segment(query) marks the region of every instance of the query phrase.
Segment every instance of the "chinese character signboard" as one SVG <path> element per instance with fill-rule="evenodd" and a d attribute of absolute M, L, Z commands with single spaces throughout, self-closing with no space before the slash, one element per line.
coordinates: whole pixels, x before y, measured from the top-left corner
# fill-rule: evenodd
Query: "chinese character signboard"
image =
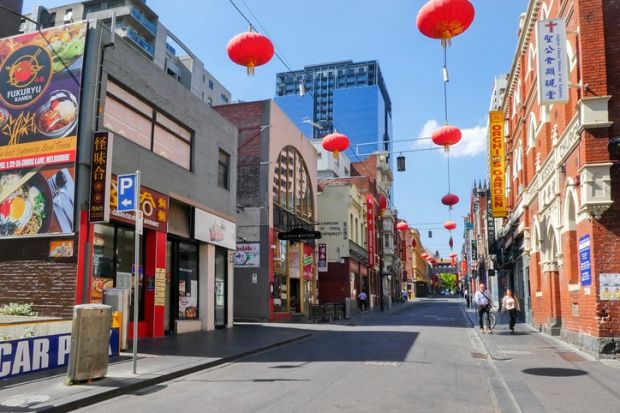
<path fill-rule="evenodd" d="M 538 85 L 539 99 L 542 104 L 548 104 L 568 102 L 568 81 L 567 58 L 566 35 L 566 25 L 564 19 L 542 20 L 537 23 L 538 72 Z"/>
<path fill-rule="evenodd" d="M 375 261 L 375 233 L 374 210 L 375 205 L 373 199 L 370 195 L 367 199 L 367 244 L 368 262 L 368 266 L 372 267 L 376 264 Z"/>
<path fill-rule="evenodd" d="M 167 232 L 168 224 L 168 210 L 169 200 L 168 196 L 162 194 L 145 187 L 141 185 L 140 198 L 140 208 L 143 213 L 144 227 L 161 232 Z M 117 177 L 113 175 L 111 181 L 110 201 L 111 215 L 111 219 L 115 221 L 131 224 L 135 223 L 135 212 L 124 212 L 118 211 L 117 204 L 118 206 Z"/>
<path fill-rule="evenodd" d="M 504 114 L 500 111 L 492 111 L 489 116 L 489 148 L 490 174 L 492 207 L 491 209 L 493 217 L 505 217 L 507 214 L 507 204 L 505 188 L 505 153 L 504 130 Z"/>
<path fill-rule="evenodd" d="M 495 254 L 495 220 L 491 212 L 492 210 L 492 200 L 490 194 L 487 198 L 487 207 L 486 211 L 487 225 L 487 238 L 489 247 L 489 254 Z"/>
<path fill-rule="evenodd" d="M 318 244 L 318 255 L 319 253 L 318 262 L 318 271 L 321 272 L 327 272 L 328 270 L 327 248 L 327 244 Z"/>
<path fill-rule="evenodd" d="M 579 252 L 580 280 L 581 286 L 587 286 L 591 285 L 592 278 L 591 273 L 590 246 L 590 235 L 585 235 L 579 239 L 579 244 L 578 242 Z"/>
<path fill-rule="evenodd" d="M 0 40 L 0 237 L 19 237 L 52 234 L 73 234 L 76 152 L 83 57 L 87 30 L 87 24 L 83 22 L 17 36 Z"/>
<path fill-rule="evenodd" d="M 110 215 L 110 191 L 112 155 L 113 138 L 111 132 L 95 132 L 92 147 L 91 172 L 90 193 L 90 202 L 89 219 L 91 223 L 104 222 L 108 222 Z"/>

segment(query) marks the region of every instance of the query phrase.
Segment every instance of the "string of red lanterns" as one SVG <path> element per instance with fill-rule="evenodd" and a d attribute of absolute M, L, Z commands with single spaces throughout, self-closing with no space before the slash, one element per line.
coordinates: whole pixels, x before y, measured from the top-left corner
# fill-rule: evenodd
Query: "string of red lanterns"
<path fill-rule="evenodd" d="M 443 76 L 445 125 L 433 132 L 432 139 L 436 145 L 443 146 L 447 154 L 448 192 L 441 200 L 442 204 L 448 206 L 450 217 L 453 206 L 459 202 L 459 197 L 451 193 L 450 158 L 449 150 L 451 145 L 457 144 L 462 138 L 462 131 L 448 123 L 448 111 L 447 84 L 449 80 L 447 65 L 447 48 L 451 43 L 452 38 L 461 34 L 467 30 L 474 20 L 475 10 L 469 0 L 430 0 L 419 10 L 415 23 L 422 34 L 433 39 L 440 39 L 444 54 Z M 453 241 L 451 231 L 457 227 L 453 221 L 447 221 L 443 226 L 450 231 L 449 247 L 453 248 Z"/>

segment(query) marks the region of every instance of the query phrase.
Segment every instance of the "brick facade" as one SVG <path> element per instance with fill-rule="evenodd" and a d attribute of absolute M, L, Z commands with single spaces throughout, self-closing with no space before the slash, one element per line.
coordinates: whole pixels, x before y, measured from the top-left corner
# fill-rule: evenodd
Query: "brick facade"
<path fill-rule="evenodd" d="M 508 122 L 506 175 L 511 213 L 503 223 L 501 234 L 504 240 L 524 237 L 523 253 L 519 258 L 529 273 L 531 298 L 532 324 L 544 332 L 561 335 L 564 339 L 602 357 L 613 357 L 620 354 L 620 301 L 601 300 L 599 290 L 601 273 L 620 273 L 620 207 L 617 202 L 620 174 L 607 148 L 609 138 L 617 136 L 620 105 L 614 97 L 620 85 L 620 36 L 617 32 L 617 19 L 620 15 L 620 2 L 597 0 L 557 2 L 546 0 L 531 0 L 524 22 L 503 108 Z M 570 88 L 568 103 L 540 106 L 537 87 L 537 67 L 535 29 L 537 20 L 566 18 Z M 590 237 L 591 286 L 581 282 L 579 238 Z M 585 109 L 592 109 L 592 101 L 597 103 L 597 119 L 589 121 Z M 599 109 L 608 102 L 607 111 Z"/>

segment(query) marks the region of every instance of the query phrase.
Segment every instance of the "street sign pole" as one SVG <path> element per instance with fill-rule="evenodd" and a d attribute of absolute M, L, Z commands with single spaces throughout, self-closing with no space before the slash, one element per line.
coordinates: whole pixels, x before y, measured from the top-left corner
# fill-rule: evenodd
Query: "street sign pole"
<path fill-rule="evenodd" d="M 142 223 L 141 216 L 141 209 L 140 198 L 141 176 L 141 171 L 136 171 L 134 204 L 135 208 L 135 242 L 134 273 L 134 296 L 133 300 L 134 304 L 133 319 L 133 343 L 132 347 L 133 351 L 133 374 L 137 374 L 137 356 L 138 334 L 139 304 L 139 272 L 140 242 L 140 234 L 143 232 L 141 227 Z"/>

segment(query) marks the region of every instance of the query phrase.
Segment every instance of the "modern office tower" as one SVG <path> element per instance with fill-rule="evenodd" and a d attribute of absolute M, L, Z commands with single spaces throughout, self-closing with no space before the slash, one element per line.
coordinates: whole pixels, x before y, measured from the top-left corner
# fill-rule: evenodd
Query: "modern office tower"
<path fill-rule="evenodd" d="M 390 151 L 392 136 L 392 116 L 391 101 L 379 65 L 377 61 L 354 62 L 350 60 L 345 61 L 305 66 L 303 70 L 278 73 L 276 77 L 276 102 L 308 138 L 319 139 L 336 130 L 349 136 L 352 151 L 360 156 L 348 154 L 352 161 L 357 161 L 376 151 Z M 305 93 L 301 96 L 300 89 L 304 89 Z"/>

